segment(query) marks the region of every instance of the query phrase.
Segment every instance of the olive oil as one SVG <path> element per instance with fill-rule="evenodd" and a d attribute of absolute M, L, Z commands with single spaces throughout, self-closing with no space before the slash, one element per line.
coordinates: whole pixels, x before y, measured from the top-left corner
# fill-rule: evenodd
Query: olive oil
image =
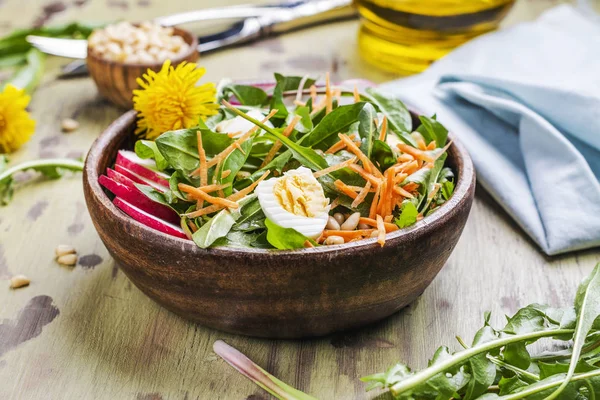
<path fill-rule="evenodd" d="M 380 68 L 401 74 L 411 74 L 423 71 L 433 62 L 446 54 L 456 47 L 477 36 L 495 29 L 513 5 L 515 0 L 355 0 L 362 20 L 358 39 L 361 56 L 368 62 Z"/>

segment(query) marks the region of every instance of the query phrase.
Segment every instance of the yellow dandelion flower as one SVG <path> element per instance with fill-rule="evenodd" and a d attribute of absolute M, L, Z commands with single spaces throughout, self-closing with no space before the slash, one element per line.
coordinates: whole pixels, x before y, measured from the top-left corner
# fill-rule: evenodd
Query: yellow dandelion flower
<path fill-rule="evenodd" d="M 154 139 L 166 131 L 192 127 L 197 125 L 200 118 L 204 120 L 209 116 L 216 114 L 219 106 L 216 102 L 216 91 L 214 83 L 207 83 L 199 86 L 195 85 L 205 72 L 205 68 L 199 68 L 193 63 L 181 63 L 175 69 L 167 59 L 158 73 L 150 70 L 136 81 L 143 89 L 133 91 L 134 108 L 138 113 L 138 126 L 136 133 L 141 133 L 145 131 L 145 138 Z"/>
<path fill-rule="evenodd" d="M 34 132 L 35 128 L 35 122 L 30 116 L 26 109 L 30 101 L 30 97 L 22 90 L 8 84 L 0 94 L 0 153 L 10 153 L 15 151 L 28 141 Z"/>

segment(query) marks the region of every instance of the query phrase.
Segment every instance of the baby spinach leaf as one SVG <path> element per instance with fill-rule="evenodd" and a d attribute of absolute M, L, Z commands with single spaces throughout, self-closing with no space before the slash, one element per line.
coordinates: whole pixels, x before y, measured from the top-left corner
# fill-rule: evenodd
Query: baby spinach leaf
<path fill-rule="evenodd" d="M 442 189 L 442 194 L 445 200 L 449 200 L 452 195 L 454 191 L 454 183 L 451 181 L 446 181 L 442 184 L 441 191 Z"/>
<path fill-rule="evenodd" d="M 416 143 L 409 134 L 412 130 L 412 119 L 410 113 L 404 104 L 397 98 L 388 94 L 381 93 L 378 89 L 372 88 L 367 88 L 363 97 L 367 98 L 369 102 L 373 103 L 379 111 L 387 117 L 390 130 L 394 132 L 402 141 L 414 147 L 417 147 Z"/>
<path fill-rule="evenodd" d="M 251 246 L 255 248 L 268 249 L 274 249 L 274 247 L 268 242 L 267 237 L 267 233 L 268 232 L 264 231 L 262 233 L 257 236 L 255 240 L 251 244 Z"/>
<path fill-rule="evenodd" d="M 258 198 L 242 207 L 241 212 L 241 216 L 233 227 L 232 229 L 240 231 L 247 232 L 265 228 L 265 216 L 259 203 Z"/>
<path fill-rule="evenodd" d="M 220 238 L 214 242 L 212 246 L 215 247 L 224 246 L 238 248 L 253 248 L 252 244 L 257 240 L 257 238 L 262 234 L 253 232 L 247 233 L 249 232 L 236 231 L 232 229 L 225 237 Z"/>
<path fill-rule="evenodd" d="M 418 215 L 418 211 L 415 205 L 411 202 L 405 202 L 402 206 L 400 215 L 395 221 L 396 225 L 400 228 L 404 228 L 412 225 L 416 223 Z"/>
<path fill-rule="evenodd" d="M 300 249 L 305 247 L 304 244 L 308 239 L 313 245 L 317 245 L 315 241 L 306 237 L 292 228 L 284 228 L 265 218 L 265 225 L 267 228 L 267 241 L 274 247 L 281 250 L 290 249 Z"/>
<path fill-rule="evenodd" d="M 171 197 L 166 193 L 162 193 L 158 191 L 150 186 L 142 184 L 135 183 L 135 186 L 147 197 L 151 200 L 158 203 L 166 206 L 170 208 L 179 214 L 185 213 L 189 207 L 189 203 L 180 201 L 176 198 Z"/>
<path fill-rule="evenodd" d="M 371 159 L 374 163 L 380 167 L 381 171 L 384 171 L 395 164 L 396 164 L 396 158 L 392 150 L 388 144 L 382 141 L 378 140 L 374 140 L 372 150 Z"/>
<path fill-rule="evenodd" d="M 273 91 L 270 104 L 271 110 L 275 109 L 279 110 L 273 118 L 285 119 L 289 113 L 283 99 L 284 92 L 299 89 L 299 87 L 303 78 L 295 76 L 285 76 L 275 72 L 276 85 Z M 314 79 L 307 79 L 304 84 L 302 89 L 310 87 L 314 83 Z"/>
<path fill-rule="evenodd" d="M 138 140 L 135 144 L 135 152 L 137 156 L 143 159 L 154 159 L 156 163 L 157 168 L 162 171 L 169 167 L 169 163 L 167 161 L 160 152 L 155 142 L 148 140 Z"/>
<path fill-rule="evenodd" d="M 218 239 L 226 236 L 229 232 L 235 223 L 235 219 L 227 208 L 218 213 L 205 224 L 196 231 L 192 236 L 193 241 L 201 248 L 208 248 Z"/>
<path fill-rule="evenodd" d="M 493 384 L 496 378 L 496 366 L 487 358 L 486 354 L 478 354 L 470 359 L 467 364 L 469 368 L 468 370 L 471 376 L 471 378 L 465 388 L 464 400 L 469 400 L 474 399 L 486 392 L 489 387 Z M 475 346 L 498 339 L 498 334 L 489 324 L 490 314 L 486 313 L 484 325 L 476 334 L 473 341 L 472 346 Z"/>
<path fill-rule="evenodd" d="M 359 115 L 362 109 L 368 104 L 364 102 L 360 102 L 350 105 L 340 106 L 326 115 L 322 119 L 307 136 L 303 139 L 302 144 L 309 147 L 313 147 L 327 138 L 332 135 L 336 135 L 341 132 L 344 132 L 350 125 L 359 120 Z"/>
<path fill-rule="evenodd" d="M 313 123 L 310 116 L 310 109 L 306 106 L 300 106 L 294 110 L 294 114 L 289 114 L 286 119 L 286 124 L 289 125 L 293 118 L 297 115 L 301 117 L 301 118 L 294 128 L 297 131 L 301 133 L 306 133 L 310 132 L 313 128 Z"/>
<path fill-rule="evenodd" d="M 217 170 L 218 176 L 217 181 L 221 184 L 233 183 L 237 173 L 242 169 L 250 153 L 252 146 L 252 139 L 248 139 L 240 145 L 241 149 L 235 149 L 225 160 L 222 164 L 218 172 Z M 224 188 L 223 190 L 226 196 L 231 195 L 233 187 L 231 186 Z M 232 171 L 225 178 L 221 178 L 221 174 L 227 170 Z"/>
<path fill-rule="evenodd" d="M 229 98 L 232 93 L 242 105 L 251 106 L 260 106 L 266 103 L 268 97 L 265 91 L 258 87 L 246 85 L 230 84 L 223 87 L 222 92 L 222 96 L 225 98 Z"/>
<path fill-rule="evenodd" d="M 361 139 L 361 150 L 369 159 L 371 156 L 374 141 L 377 137 L 377 127 L 374 120 L 377 118 L 377 113 L 374 107 L 370 103 L 366 103 L 366 105 L 360 110 L 358 118 L 358 132 Z"/>
<path fill-rule="evenodd" d="M 446 144 L 448 134 L 448 130 L 441 124 L 437 120 L 435 115 L 431 118 L 424 116 L 419 116 L 421 123 L 421 125 L 417 128 L 417 132 L 421 133 L 427 144 L 431 142 L 431 141 L 435 141 L 438 147 L 444 147 Z"/>

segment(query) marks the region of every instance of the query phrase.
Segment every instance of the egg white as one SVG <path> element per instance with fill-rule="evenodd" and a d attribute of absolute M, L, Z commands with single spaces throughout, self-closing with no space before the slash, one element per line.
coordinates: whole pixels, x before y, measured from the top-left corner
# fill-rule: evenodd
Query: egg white
<path fill-rule="evenodd" d="M 239 132 L 239 136 L 245 133 L 254 127 L 255 125 L 251 122 L 240 116 L 236 116 L 235 118 L 227 120 L 222 121 L 216 125 L 216 132 L 227 134 L 228 133 L 235 133 Z M 251 117 L 261 122 L 265 117 L 260 111 L 256 110 L 249 110 L 246 114 Z M 267 126 L 273 128 L 272 122 L 268 121 L 264 124 Z"/>
<path fill-rule="evenodd" d="M 314 217 L 307 217 L 291 213 L 283 208 L 277 199 L 274 193 L 274 186 L 282 177 L 280 178 L 273 178 L 260 182 L 255 191 L 257 195 L 262 209 L 266 217 L 273 222 L 281 227 L 294 229 L 308 238 L 315 239 L 319 237 L 323 231 L 327 223 L 330 206 L 325 207 L 323 213 Z M 292 171 L 288 171 L 288 173 L 292 172 L 307 173 L 312 175 L 312 172 L 306 168 L 302 167 Z"/>

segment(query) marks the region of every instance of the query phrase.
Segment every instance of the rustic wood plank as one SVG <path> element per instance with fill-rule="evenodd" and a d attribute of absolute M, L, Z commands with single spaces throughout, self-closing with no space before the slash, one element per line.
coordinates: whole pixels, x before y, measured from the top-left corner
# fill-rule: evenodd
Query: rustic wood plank
<path fill-rule="evenodd" d="M 578 283 L 600 258 L 600 251 L 594 250 L 553 258 L 544 257 L 491 198 L 479 189 L 469 223 L 451 259 L 424 295 L 403 312 L 366 329 L 308 341 L 273 341 L 228 335 L 187 322 L 158 307 L 136 289 L 114 265 L 91 224 L 83 200 L 80 177 L 76 175 L 53 182 L 24 182 L 11 205 L 0 209 L 0 278 L 5 283 L 12 274 L 23 273 L 33 280 L 29 287 L 13 291 L 0 287 L 0 398 L 5 399 L 255 399 L 269 398 L 259 389 L 212 354 L 212 342 L 222 338 L 283 380 L 322 399 L 370 399 L 358 377 L 381 370 L 399 360 L 421 368 L 439 344 L 453 344 L 456 333 L 469 339 L 481 323 L 484 310 L 493 310 L 495 320 L 535 300 L 557 306 L 571 302 Z M 362 77 L 381 83 L 394 76 L 374 70 L 357 57 L 355 38 L 357 22 L 346 22 L 298 32 L 240 49 L 230 50 L 200 59 L 211 81 L 226 76 L 234 78 L 269 78 L 274 70 L 296 74 L 332 72 L 335 79 Z M 11 159 L 16 162 L 41 157 L 84 154 L 93 140 L 121 112 L 99 98 L 90 79 L 54 80 L 63 59 L 48 58 L 48 71 L 30 106 L 38 124 L 34 139 Z M 198 5 L 181 0 L 88 0 L 69 2 L 0 0 L 0 34 L 47 20 L 51 23 L 120 18 L 136 20 L 193 8 Z M 519 1 L 505 24 L 528 20 L 560 1 L 524 1 Z M 53 260 L 54 247 L 61 242 L 74 245 L 83 257 L 75 268 L 59 267 Z M 68 134 L 60 133 L 60 120 L 72 116 L 82 124 L 78 131 Z M 206 7 L 235 2 L 212 0 L 201 3 Z"/>

